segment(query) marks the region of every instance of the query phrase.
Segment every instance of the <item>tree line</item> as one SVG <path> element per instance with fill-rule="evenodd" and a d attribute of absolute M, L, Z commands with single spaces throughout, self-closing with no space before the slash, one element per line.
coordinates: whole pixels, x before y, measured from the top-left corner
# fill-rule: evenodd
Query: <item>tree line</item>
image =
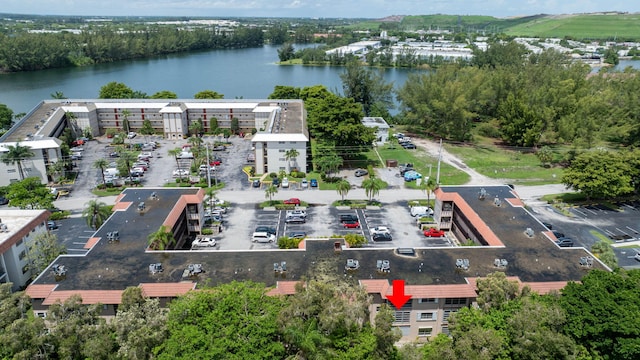
<path fill-rule="evenodd" d="M 251 282 L 237 282 L 198 289 L 176 299 L 166 308 L 161 308 L 157 300 L 145 298 L 139 287 L 126 288 L 115 316 L 107 322 L 101 315 L 101 304 L 86 305 L 78 295 L 50 306 L 46 319 L 34 316 L 29 298 L 22 292 L 11 293 L 11 284 L 0 284 L 0 357 L 8 359 L 58 358 L 73 359 L 204 359 L 385 359 L 427 360 L 538 359 L 637 359 L 640 354 L 640 324 L 636 321 L 640 313 L 640 270 L 591 271 L 578 283 L 570 283 L 559 292 L 539 295 L 506 278 L 504 273 L 495 273 L 477 281 L 478 290 L 477 305 L 469 305 L 449 316 L 449 335 L 442 333 L 429 341 L 395 345 L 400 338 L 399 329 L 393 327 L 394 311 L 387 305 L 382 305 L 372 322 L 368 311 L 371 301 L 365 290 L 350 280 L 333 276 L 324 261 L 319 261 L 316 275 L 305 280 L 305 286 L 299 284 L 293 296 L 267 296 L 265 285 Z"/>

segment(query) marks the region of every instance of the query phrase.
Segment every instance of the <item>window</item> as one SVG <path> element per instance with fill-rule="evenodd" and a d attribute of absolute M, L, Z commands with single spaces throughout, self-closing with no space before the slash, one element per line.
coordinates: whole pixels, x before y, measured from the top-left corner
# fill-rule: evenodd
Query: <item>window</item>
<path fill-rule="evenodd" d="M 410 320 L 410 311 L 395 311 L 395 322 L 401 322 L 399 323 L 409 322 Z"/>
<path fill-rule="evenodd" d="M 437 299 L 433 298 L 420 298 L 419 300 L 418 298 L 418 303 L 436 303 L 438 302 Z"/>
<path fill-rule="evenodd" d="M 7 172 L 10 173 L 16 173 L 16 169 L 8 169 Z"/>
<path fill-rule="evenodd" d="M 285 144 L 285 142 L 284 141 L 280 141 L 277 143 L 281 144 Z"/>
<path fill-rule="evenodd" d="M 424 337 L 429 336 L 431 336 L 432 332 L 432 328 L 430 327 L 422 327 L 418 329 L 418 336 Z"/>
<path fill-rule="evenodd" d="M 443 314 L 443 318 L 442 321 L 444 322 L 448 322 L 448 319 L 451 314 L 457 312 L 454 310 L 444 310 Z"/>
<path fill-rule="evenodd" d="M 47 313 L 45 312 L 36 312 L 36 316 L 37 316 L 41 318 L 46 318 Z"/>
<path fill-rule="evenodd" d="M 450 305 L 466 305 L 467 301 L 467 298 L 446 298 L 445 300 L 445 304 Z"/>
<path fill-rule="evenodd" d="M 283 158 L 279 158 L 279 161 L 284 161 L 287 159 Z"/>
<path fill-rule="evenodd" d="M 23 241 L 23 239 L 21 239 L 17 241 L 15 245 L 16 247 L 22 245 Z"/>
<path fill-rule="evenodd" d="M 279 149 L 279 152 L 282 153 L 286 152 L 286 150 L 284 149 Z"/>
<path fill-rule="evenodd" d="M 23 260 L 26 256 L 26 250 L 22 250 L 19 255 L 19 260 Z"/>
<path fill-rule="evenodd" d="M 418 314 L 418 321 L 432 321 L 436 320 L 437 313 L 435 312 L 423 312 Z"/>
<path fill-rule="evenodd" d="M 29 271 L 29 267 L 30 266 L 27 265 L 23 266 L 22 271 L 23 274 L 25 274 Z"/>
<path fill-rule="evenodd" d="M 442 326 L 441 331 L 441 333 L 448 335 L 450 334 L 450 332 L 448 326 Z"/>

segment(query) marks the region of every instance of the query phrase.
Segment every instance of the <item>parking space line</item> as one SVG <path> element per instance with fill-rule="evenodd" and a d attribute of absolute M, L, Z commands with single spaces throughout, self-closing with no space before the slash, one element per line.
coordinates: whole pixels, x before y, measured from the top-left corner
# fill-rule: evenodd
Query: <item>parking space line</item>
<path fill-rule="evenodd" d="M 583 212 L 578 209 L 573 209 L 574 211 L 585 217 L 587 217 L 587 214 Z"/>
<path fill-rule="evenodd" d="M 630 230 L 636 234 L 638 234 L 640 233 L 636 230 L 628 226 L 625 227 Z"/>

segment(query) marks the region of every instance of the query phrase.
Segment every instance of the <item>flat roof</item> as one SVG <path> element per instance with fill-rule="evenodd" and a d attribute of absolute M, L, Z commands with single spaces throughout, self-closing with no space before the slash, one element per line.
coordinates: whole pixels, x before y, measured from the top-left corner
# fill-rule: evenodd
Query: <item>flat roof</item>
<path fill-rule="evenodd" d="M 63 265 L 68 269 L 65 279 L 57 280 L 50 270 L 45 271 L 34 281 L 34 285 L 57 285 L 55 291 L 104 290 L 123 290 L 127 287 L 142 284 L 168 284 L 206 282 L 212 285 L 247 280 L 264 283 L 268 286 L 276 286 L 279 282 L 300 280 L 313 269 L 313 262 L 323 261 L 338 274 L 344 274 L 347 259 L 358 259 L 361 267 L 349 276 L 364 280 L 404 279 L 408 286 L 468 285 L 467 277 L 483 277 L 495 271 L 503 271 L 509 276 L 516 276 L 523 282 L 543 283 L 542 289 L 569 281 L 579 281 L 587 270 L 579 265 L 580 257 L 592 255 L 583 248 L 559 248 L 543 234 L 544 229 L 524 208 L 505 205 L 495 209 L 491 198 L 481 201 L 477 199 L 478 187 L 440 187 L 443 193 L 457 192 L 503 242 L 504 246 L 485 247 L 415 248 L 415 256 L 402 255 L 392 248 L 371 248 L 334 250 L 334 239 L 305 239 L 305 249 L 287 250 L 209 251 L 145 251 L 148 235 L 156 230 L 170 217 L 175 216 L 174 206 L 177 202 L 188 203 L 198 189 L 188 188 L 126 188 L 118 201 L 134 204 L 144 200 L 147 208 L 143 214 L 138 213 L 137 206 L 122 207 L 120 211 L 116 211 L 92 237 L 100 238 L 85 256 L 60 256 L 53 264 Z M 197 277 L 185 279 L 181 276 L 189 264 L 201 264 L 205 272 Z M 508 186 L 484 187 L 489 194 L 501 197 L 515 197 Z M 376 266 L 377 260 L 389 260 L 391 273 L 379 273 Z M 272 264 L 286 261 L 288 271 L 283 275 L 274 273 Z M 120 231 L 120 243 L 106 242 L 106 233 L 114 230 Z M 456 259 L 469 259 L 470 267 L 466 272 L 456 267 Z M 164 272 L 153 275 L 148 268 L 151 263 L 162 263 Z M 169 297 L 171 286 L 159 287 L 152 293 Z M 494 259 L 508 259 L 508 266 L 503 269 L 495 268 Z M 468 294 L 468 288 L 452 286 L 453 293 Z M 524 227 L 531 227 L 536 232 L 532 238 L 524 234 Z M 594 258 L 593 268 L 607 269 Z M 148 200 L 152 192 L 156 192 L 160 200 Z M 417 294 L 426 289 L 407 287 Z M 443 291 L 449 288 L 436 288 L 428 291 Z"/>
<path fill-rule="evenodd" d="M 0 210 L 0 223 L 5 225 L 7 230 L 5 231 L 0 231 L 0 254 L 4 253 L 8 249 L 24 236 L 28 234 L 33 228 L 47 220 L 50 214 L 48 210 L 32 210 L 10 209 Z"/>
<path fill-rule="evenodd" d="M 62 141 L 56 138 L 45 138 L 41 139 L 27 140 L 15 142 L 8 142 L 0 143 L 0 152 L 8 152 L 7 146 L 15 146 L 18 142 L 22 146 L 27 146 L 33 149 L 44 149 L 59 148 L 62 142 Z"/>

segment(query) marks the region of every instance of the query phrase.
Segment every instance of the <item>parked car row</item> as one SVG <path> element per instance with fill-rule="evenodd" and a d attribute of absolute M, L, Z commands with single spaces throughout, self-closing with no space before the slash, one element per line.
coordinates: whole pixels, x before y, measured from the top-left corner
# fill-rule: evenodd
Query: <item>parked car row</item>
<path fill-rule="evenodd" d="M 403 148 L 408 149 L 416 149 L 416 145 L 412 142 L 411 138 L 405 136 L 405 135 L 401 133 L 397 133 L 393 135 L 398 141 L 398 142 Z"/>

